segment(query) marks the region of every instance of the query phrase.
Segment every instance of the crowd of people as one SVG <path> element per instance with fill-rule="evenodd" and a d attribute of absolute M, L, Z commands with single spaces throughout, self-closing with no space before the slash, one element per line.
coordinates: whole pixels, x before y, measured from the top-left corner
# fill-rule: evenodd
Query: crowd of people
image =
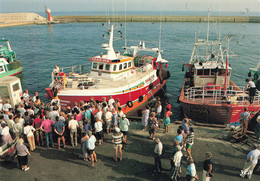
<path fill-rule="evenodd" d="M 92 97 L 89 102 L 80 101 L 79 105 L 75 102 L 73 107 L 60 107 L 56 101 L 45 104 L 41 101 L 37 91 L 32 98 L 27 90 L 25 90 L 21 99 L 20 103 L 13 108 L 8 100 L 4 104 L 0 105 L 0 132 L 2 144 L 8 143 L 12 143 L 15 138 L 17 141 L 16 147 L 19 166 L 24 171 L 29 170 L 28 163 L 28 155 L 35 150 L 36 146 L 54 147 L 54 142 L 57 142 L 57 149 L 65 148 L 69 144 L 74 147 L 80 144 L 82 152 L 83 159 L 91 162 L 88 166 L 93 167 L 98 158 L 94 147 L 103 145 L 104 139 L 104 134 L 108 134 L 113 133 L 111 139 L 113 144 L 114 152 L 113 160 L 117 162 L 123 160 L 122 151 L 127 141 L 127 136 L 130 123 L 121 109 L 119 100 L 114 100 L 111 95 L 107 101 L 104 96 L 101 101 L 96 101 Z M 194 130 L 190 125 L 190 119 L 184 118 L 181 126 L 178 127 L 177 134 L 173 140 L 173 148 L 170 160 L 171 165 L 170 176 L 171 180 L 178 180 L 182 172 L 182 162 L 185 158 L 188 162 L 186 176 L 186 180 L 193 180 L 198 179 L 196 168 L 192 155 L 192 147 L 194 143 Z M 142 120 L 143 130 L 148 132 L 150 136 L 149 138 L 155 141 L 156 145 L 154 151 L 155 171 L 159 173 L 162 171 L 161 159 L 163 152 L 163 145 L 160 139 L 156 136 L 158 128 L 165 128 L 164 134 L 168 134 L 172 108 L 169 100 L 167 100 L 163 110 L 160 98 L 156 98 L 156 101 L 146 106 L 142 113 Z M 241 172 L 241 177 L 247 176 L 251 178 L 253 169 L 256 165 L 260 152 L 258 147 L 255 150 L 249 153 L 247 162 L 244 168 Z M 206 152 L 203 164 L 203 181 L 207 181 L 214 176 L 214 164 L 212 158 L 212 153 Z M 27 141 L 29 145 L 29 151 L 23 142 Z M 246 112 L 242 116 L 247 117 Z"/>
<path fill-rule="evenodd" d="M 57 142 L 57 149 L 65 148 L 69 144 L 74 147 L 80 143 L 84 160 L 92 162 L 89 166 L 94 167 L 94 162 L 97 162 L 97 157 L 95 151 L 95 145 L 102 145 L 104 136 L 104 132 L 108 134 L 113 130 L 112 142 L 114 143 L 115 155 L 114 160 L 117 161 L 117 154 L 119 151 L 119 159 L 122 160 L 122 146 L 126 143 L 128 128 L 130 124 L 120 106 L 119 99 L 115 100 L 110 96 L 108 102 L 104 96 L 101 101 L 96 101 L 92 98 L 89 102 L 80 101 L 79 105 L 75 102 L 73 107 L 60 107 L 57 101 L 53 101 L 45 105 L 39 98 L 38 92 L 35 92 L 33 97 L 30 96 L 28 90 L 25 90 L 21 99 L 20 103 L 13 108 L 8 100 L 3 104 L 1 105 L 0 114 L 0 121 L 1 125 L 0 129 L 1 139 L 1 144 L 12 143 L 14 139 L 17 139 L 17 151 L 22 150 L 20 154 L 26 158 L 21 160 L 18 152 L 18 159 L 20 167 L 25 171 L 30 170 L 27 166 L 27 155 L 30 155 L 30 152 L 22 146 L 24 141 L 28 142 L 31 152 L 35 150 L 36 146 L 54 147 L 54 142 Z"/>

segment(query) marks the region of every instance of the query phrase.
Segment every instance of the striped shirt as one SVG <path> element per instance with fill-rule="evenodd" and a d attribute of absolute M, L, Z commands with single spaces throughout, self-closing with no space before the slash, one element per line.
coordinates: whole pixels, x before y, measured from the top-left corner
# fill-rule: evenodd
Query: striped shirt
<path fill-rule="evenodd" d="M 187 142 L 189 145 L 193 145 L 194 141 L 194 133 L 192 132 L 191 131 L 188 135 Z"/>
<path fill-rule="evenodd" d="M 112 135 L 112 138 L 115 144 L 121 144 L 122 142 L 123 133 L 119 134 L 121 135 Z"/>

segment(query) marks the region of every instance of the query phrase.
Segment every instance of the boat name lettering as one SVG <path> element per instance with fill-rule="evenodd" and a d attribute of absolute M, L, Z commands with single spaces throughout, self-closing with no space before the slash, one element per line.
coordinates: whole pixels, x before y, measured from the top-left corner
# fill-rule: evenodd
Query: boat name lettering
<path fill-rule="evenodd" d="M 188 112 L 198 113 L 203 114 L 209 114 L 209 110 L 204 109 L 202 108 L 203 109 L 199 108 L 190 108 L 192 107 L 188 108 Z"/>
<path fill-rule="evenodd" d="M 145 82 L 147 84 L 153 81 L 154 77 L 154 75 L 150 76 L 147 80 L 146 78 Z"/>
<path fill-rule="evenodd" d="M 100 62 L 107 63 L 111 63 L 111 60 L 103 58 L 90 58 L 90 61 Z"/>

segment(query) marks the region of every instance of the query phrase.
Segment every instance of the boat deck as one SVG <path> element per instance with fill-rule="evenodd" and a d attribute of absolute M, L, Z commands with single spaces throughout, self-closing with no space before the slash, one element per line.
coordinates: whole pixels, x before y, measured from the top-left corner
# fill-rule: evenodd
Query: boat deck
<path fill-rule="evenodd" d="M 187 89 L 184 92 L 184 100 L 188 102 L 192 102 L 196 104 L 225 104 L 240 105 L 244 106 L 245 105 L 250 105 L 249 99 L 249 95 L 244 91 L 237 86 L 231 86 L 225 91 L 222 89 L 217 89 L 217 86 L 213 86 L 209 88 L 208 86 L 203 86 L 205 87 L 195 87 Z M 257 91 L 254 101 L 251 105 L 259 105 L 260 107 L 260 91 Z"/>
<path fill-rule="evenodd" d="M 143 67 L 138 67 L 131 76 L 123 77 L 122 78 L 113 80 L 113 79 L 104 78 L 101 76 L 91 76 L 87 74 L 77 75 L 79 74 L 68 77 L 66 77 L 66 84 L 65 88 L 60 91 L 61 94 L 66 92 L 77 91 L 81 91 L 83 90 L 88 91 L 99 90 L 106 91 L 112 89 L 116 89 L 120 87 L 121 92 L 122 91 L 122 87 L 126 88 L 130 88 L 134 86 L 137 86 L 145 81 L 148 76 L 151 75 L 152 70 L 151 72 L 152 67 L 148 70 Z"/>

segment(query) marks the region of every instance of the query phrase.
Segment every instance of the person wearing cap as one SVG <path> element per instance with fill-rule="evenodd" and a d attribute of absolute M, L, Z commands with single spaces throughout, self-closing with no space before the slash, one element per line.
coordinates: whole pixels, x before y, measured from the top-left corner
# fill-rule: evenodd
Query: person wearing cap
<path fill-rule="evenodd" d="M 183 157 L 182 151 L 181 153 L 182 147 L 179 145 L 177 145 L 176 148 L 176 152 L 172 158 L 171 159 L 171 165 L 172 169 L 171 167 L 170 178 L 173 180 L 177 180 L 179 176 L 179 174 L 181 171 L 181 165 L 182 155 Z"/>
<path fill-rule="evenodd" d="M 255 167 L 257 164 L 259 158 L 260 160 L 260 145 L 258 144 L 259 145 L 255 145 L 253 150 L 250 151 L 247 156 L 247 161 L 245 163 L 243 170 L 241 170 L 241 172 L 240 176 L 243 178 L 244 178 L 246 174 L 249 179 L 253 176 L 252 175 Z"/>
<path fill-rule="evenodd" d="M 88 134 L 89 138 L 88 138 L 86 146 L 88 150 L 88 154 L 91 158 L 91 165 L 89 166 L 94 167 L 94 162 L 97 162 L 97 158 L 94 148 L 95 150 L 95 146 L 96 138 L 93 134 L 92 136 L 92 131 L 88 131 Z"/>
<path fill-rule="evenodd" d="M 206 158 L 204 162 L 203 163 L 203 181 L 209 181 L 210 179 L 213 175 L 213 163 L 211 157 L 212 159 L 212 153 L 210 152 L 206 152 L 205 155 Z"/>
<path fill-rule="evenodd" d="M 127 135 L 129 127 L 130 124 L 128 118 L 127 120 L 125 113 L 124 115 L 123 113 L 122 118 L 120 118 L 119 123 L 120 129 L 123 134 L 123 143 L 125 144 L 127 140 Z"/>
<path fill-rule="evenodd" d="M 157 138 L 155 139 L 156 145 L 154 149 L 154 154 L 155 166 L 156 170 L 154 171 L 158 172 L 161 172 L 162 168 L 161 163 L 161 157 L 163 149 L 163 145 L 160 140 L 161 139 Z"/>
<path fill-rule="evenodd" d="M 115 129 L 115 133 L 112 136 L 112 141 L 114 144 L 115 154 L 114 161 L 117 161 L 117 152 L 119 152 L 120 160 L 121 162 L 122 158 L 122 141 L 123 133 L 121 133 L 120 128 L 116 127 Z"/>

